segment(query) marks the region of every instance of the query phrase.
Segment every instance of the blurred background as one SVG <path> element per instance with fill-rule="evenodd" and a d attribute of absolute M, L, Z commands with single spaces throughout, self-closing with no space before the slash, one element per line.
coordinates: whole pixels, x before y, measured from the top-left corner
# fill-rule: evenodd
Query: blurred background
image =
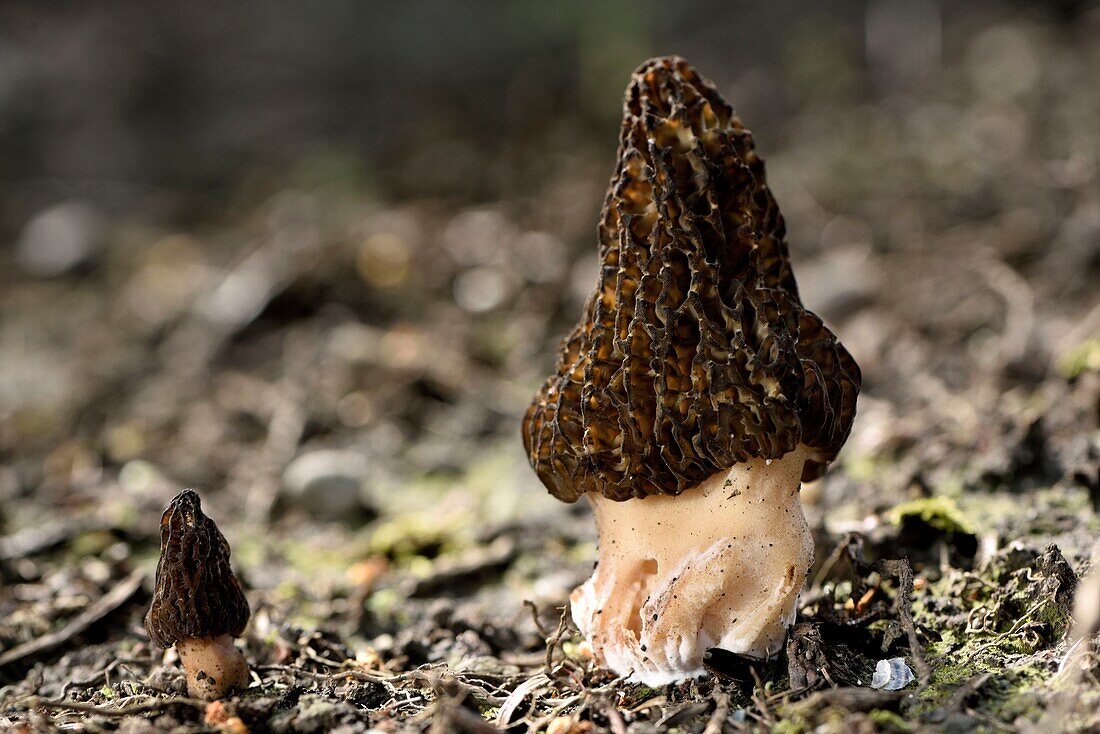
<path fill-rule="evenodd" d="M 24 563 L 30 550 L 64 546 L 94 565 L 79 576 L 86 592 L 109 585 L 118 567 L 154 557 L 158 513 L 180 487 L 196 487 L 229 537 L 248 582 L 282 617 L 375 639 L 400 598 L 465 593 L 442 567 L 473 568 L 505 583 L 476 589 L 515 621 L 526 614 L 518 600 L 559 603 L 590 568 L 593 534 L 586 508 L 553 502 L 528 468 L 519 437 L 520 418 L 595 280 L 595 227 L 615 155 L 622 92 L 632 70 L 650 55 L 681 53 L 713 80 L 753 132 L 788 227 L 794 268 L 806 306 L 825 317 L 864 369 L 856 430 L 835 469 L 804 495 L 817 533 L 836 533 L 901 500 L 947 494 L 982 521 L 998 548 L 1019 532 L 1022 503 L 1068 554 L 1089 549 L 1073 523 L 1100 491 L 1097 421 L 1100 339 L 1100 7 L 1094 2 L 883 0 L 828 3 L 652 2 L 144 2 L 0 2 L 0 530 L 9 581 L 45 585 L 49 571 Z M 35 626 L 0 624 L 0 643 L 28 640 Z M 8 613 L 31 602 L 0 594 Z"/>

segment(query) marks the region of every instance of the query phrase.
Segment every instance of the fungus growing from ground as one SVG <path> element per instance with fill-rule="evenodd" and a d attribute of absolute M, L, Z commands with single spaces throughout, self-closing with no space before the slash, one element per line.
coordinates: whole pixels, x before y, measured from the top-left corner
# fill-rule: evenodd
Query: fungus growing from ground
<path fill-rule="evenodd" d="M 670 57 L 648 60 L 634 73 L 625 96 L 618 159 L 598 227 L 601 276 L 579 322 L 563 342 L 556 371 L 539 390 L 523 421 L 524 442 L 534 470 L 553 495 L 569 503 L 587 496 L 599 526 L 599 560 L 595 574 L 572 594 L 572 614 L 600 663 L 651 686 L 702 674 L 702 655 L 710 646 L 764 658 L 780 650 L 813 555 L 813 544 L 799 501 L 800 482 L 815 479 L 835 457 L 850 432 L 860 380 L 859 367 L 821 320 L 802 306 L 788 257 L 783 220 L 765 181 L 763 161 L 755 154 L 751 135 L 711 84 L 682 58 Z"/>
<path fill-rule="evenodd" d="M 191 696 L 207 700 L 223 698 L 234 690 L 248 687 L 249 666 L 233 643 L 233 638 L 242 634 L 250 616 L 248 603 L 229 563 L 230 547 L 212 519 L 203 515 L 199 495 L 188 488 L 177 495 L 161 517 L 161 552 L 156 571 L 154 598 L 144 623 L 153 643 L 164 648 L 175 645 L 186 674 L 188 691 Z"/>

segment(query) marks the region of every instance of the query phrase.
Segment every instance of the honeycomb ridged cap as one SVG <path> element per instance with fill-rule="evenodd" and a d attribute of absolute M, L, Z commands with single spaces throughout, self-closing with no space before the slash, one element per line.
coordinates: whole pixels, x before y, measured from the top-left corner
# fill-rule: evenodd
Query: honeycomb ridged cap
<path fill-rule="evenodd" d="M 250 616 L 249 606 L 239 582 L 230 565 L 230 546 L 212 519 L 203 514 L 199 495 L 187 488 L 175 497 L 163 514 L 160 525 L 161 537 L 161 551 L 156 570 L 154 597 L 145 619 L 145 627 L 152 641 L 161 648 L 169 648 L 181 639 L 228 634 L 238 636 L 244 631 Z"/>
<path fill-rule="evenodd" d="M 523 421 L 523 439 L 534 470 L 555 497 L 572 502 L 591 490 L 616 501 L 656 494 L 678 495 L 719 471 L 752 458 L 778 458 L 802 445 L 810 449 L 803 479 L 816 478 L 835 457 L 850 432 L 861 375 L 854 360 L 820 319 L 802 306 L 788 256 L 783 219 L 766 183 L 763 160 L 755 154 L 752 136 L 711 84 L 681 57 L 649 59 L 634 72 L 625 95 L 617 165 L 607 193 L 598 230 L 599 283 L 587 301 L 581 319 L 563 341 L 556 369 L 537 393 Z"/>

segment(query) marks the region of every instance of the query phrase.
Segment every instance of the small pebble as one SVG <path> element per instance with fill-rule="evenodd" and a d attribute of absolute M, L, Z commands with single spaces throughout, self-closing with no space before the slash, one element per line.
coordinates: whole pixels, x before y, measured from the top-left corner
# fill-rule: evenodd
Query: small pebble
<path fill-rule="evenodd" d="M 367 462 L 361 455 L 348 451 L 323 449 L 302 454 L 291 462 L 284 472 L 282 482 L 283 495 L 288 505 L 303 510 L 315 519 L 325 521 L 337 521 L 354 517 L 363 511 L 362 496 L 363 481 L 367 470 Z"/>
<path fill-rule="evenodd" d="M 15 260 L 25 272 L 42 277 L 55 277 L 63 275 L 96 255 L 102 244 L 104 225 L 102 215 L 88 203 L 77 201 L 69 201 L 46 208 L 29 220 L 23 229 L 15 245 Z"/>

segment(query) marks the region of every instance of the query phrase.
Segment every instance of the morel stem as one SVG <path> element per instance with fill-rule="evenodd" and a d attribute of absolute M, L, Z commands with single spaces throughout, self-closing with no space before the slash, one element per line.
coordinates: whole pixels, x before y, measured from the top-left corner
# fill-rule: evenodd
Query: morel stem
<path fill-rule="evenodd" d="M 236 690 L 246 688 L 249 683 L 249 667 L 244 657 L 234 645 L 232 637 L 228 633 L 217 636 L 197 637 L 179 640 L 175 645 L 185 671 L 189 696 L 204 700 L 215 700 L 223 698 Z"/>
<path fill-rule="evenodd" d="M 592 577 L 571 596 L 573 619 L 590 642 L 597 661 L 621 674 L 632 673 L 630 679 L 653 687 L 703 673 L 702 656 L 710 646 L 764 658 L 780 651 L 802 586 L 813 559 L 813 541 L 801 507 L 799 488 L 806 452 L 800 449 L 773 461 L 758 459 L 734 465 L 677 497 L 657 496 L 618 502 L 590 492 L 599 533 L 599 563 Z"/>

